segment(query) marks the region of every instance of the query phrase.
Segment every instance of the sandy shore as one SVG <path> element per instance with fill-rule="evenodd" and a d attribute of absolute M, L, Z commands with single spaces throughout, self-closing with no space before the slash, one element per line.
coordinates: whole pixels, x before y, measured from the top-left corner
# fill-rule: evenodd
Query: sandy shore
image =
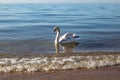
<path fill-rule="evenodd" d="M 111 66 L 98 68 L 94 69 L 81 69 L 67 70 L 57 71 L 41 72 L 26 73 L 22 72 L 5 73 L 0 73 L 0 80 L 120 80 L 120 65 L 114 65 L 116 66 Z M 120 54 L 119 52 L 117 53 L 97 53 L 89 54 L 91 53 L 71 54 L 54 55 L 50 56 L 52 55 L 46 55 L 50 57 L 55 56 L 64 56 L 77 55 L 75 56 L 80 55 L 100 55 L 107 54 L 105 55 L 110 54 Z M 12 57 L 14 56 L 8 55 L 0 55 L 2 57 Z M 25 56 L 23 57 L 30 57 L 27 55 Z M 35 55 L 31 57 L 35 57 L 38 55 Z M 19 56 L 15 56 L 13 57 L 17 57 Z M 22 57 L 24 56 L 20 56 L 18 57 Z"/>
<path fill-rule="evenodd" d="M 43 72 L 27 73 L 0 73 L 0 80 L 120 80 L 120 65 L 116 65 L 118 66 L 104 67 L 96 69 L 84 69 L 80 70 L 82 69 L 71 70 L 59 71 L 47 72 Z"/>

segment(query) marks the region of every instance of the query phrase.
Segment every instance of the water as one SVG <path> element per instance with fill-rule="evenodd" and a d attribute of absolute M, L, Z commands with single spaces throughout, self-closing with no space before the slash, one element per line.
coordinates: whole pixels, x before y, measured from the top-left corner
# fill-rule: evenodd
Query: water
<path fill-rule="evenodd" d="M 55 33 L 52 32 L 53 27 L 57 25 L 61 28 L 61 34 L 65 33 L 66 32 L 73 32 L 80 36 L 76 41 L 80 43 L 78 45 L 74 47 L 73 52 L 119 52 L 120 50 L 120 5 L 118 4 L 0 4 L 0 53 L 40 53 L 38 54 L 45 53 L 55 53 L 54 45 Z"/>

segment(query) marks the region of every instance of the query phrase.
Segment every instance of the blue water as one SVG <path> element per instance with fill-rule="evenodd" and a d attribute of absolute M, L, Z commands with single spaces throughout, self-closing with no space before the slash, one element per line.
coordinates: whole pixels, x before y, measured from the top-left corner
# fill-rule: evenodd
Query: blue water
<path fill-rule="evenodd" d="M 80 37 L 76 41 L 80 43 L 74 48 L 74 52 L 119 52 L 120 50 L 120 4 L 0 4 L 0 53 L 55 53 L 54 44 L 54 39 L 56 34 L 52 32 L 53 27 L 58 25 L 61 29 L 61 34 L 65 33 L 66 32 L 73 32 L 79 35 Z"/>

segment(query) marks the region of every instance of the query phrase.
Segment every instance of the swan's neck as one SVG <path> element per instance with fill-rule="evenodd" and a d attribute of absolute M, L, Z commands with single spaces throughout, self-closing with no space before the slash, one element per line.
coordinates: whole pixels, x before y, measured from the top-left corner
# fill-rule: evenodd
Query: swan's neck
<path fill-rule="evenodd" d="M 60 32 L 58 30 L 56 36 L 55 40 L 55 44 L 59 44 L 59 42 Z"/>
<path fill-rule="evenodd" d="M 55 45 L 56 53 L 59 53 L 59 42 L 60 32 L 58 30 L 57 33 L 55 40 Z"/>

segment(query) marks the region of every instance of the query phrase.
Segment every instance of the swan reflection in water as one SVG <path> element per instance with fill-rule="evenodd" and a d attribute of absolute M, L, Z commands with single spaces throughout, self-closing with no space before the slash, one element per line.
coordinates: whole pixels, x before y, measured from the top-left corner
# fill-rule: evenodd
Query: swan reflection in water
<path fill-rule="evenodd" d="M 60 51 L 59 46 L 61 46 L 63 48 L 64 52 L 72 52 L 73 48 L 79 43 L 76 43 L 75 37 L 76 38 L 80 37 L 78 36 L 74 33 L 72 33 L 68 32 L 63 35 L 60 37 L 60 28 L 59 27 L 55 27 L 54 26 L 53 31 L 56 32 L 55 45 L 56 53 L 59 53 L 59 49 Z"/>
<path fill-rule="evenodd" d="M 63 49 L 63 53 L 72 53 L 74 49 L 79 43 L 75 42 L 71 43 L 67 44 L 68 43 L 64 44 L 63 44 L 59 46 Z"/>

